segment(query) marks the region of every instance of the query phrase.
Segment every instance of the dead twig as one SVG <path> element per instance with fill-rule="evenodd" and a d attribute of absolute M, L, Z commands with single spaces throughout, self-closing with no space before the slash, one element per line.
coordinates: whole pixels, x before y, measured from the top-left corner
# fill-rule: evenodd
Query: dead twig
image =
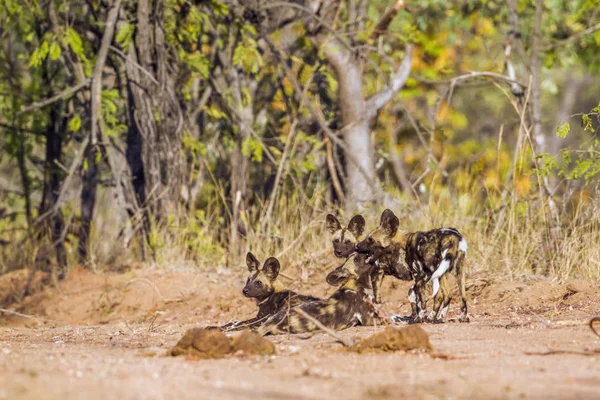
<path fill-rule="evenodd" d="M 592 318 L 589 322 L 589 326 L 596 336 L 600 337 L 600 332 L 595 329 L 594 327 L 594 323 L 599 322 L 600 322 L 600 316 Z"/>
<path fill-rule="evenodd" d="M 545 352 L 524 352 L 525 355 L 537 355 L 542 356 L 551 355 L 566 354 L 570 354 L 588 356 L 600 355 L 600 349 L 596 349 L 587 351 L 583 350 L 584 351 L 576 350 L 568 350 L 558 349 L 556 350 L 549 350 Z"/>
<path fill-rule="evenodd" d="M 320 329 L 326 333 L 334 338 L 346 347 L 351 347 L 354 345 L 354 341 L 351 339 L 344 338 L 333 330 L 327 327 L 315 318 L 311 316 L 299 307 L 294 310 L 299 314 L 304 317 L 316 325 Z"/>
<path fill-rule="evenodd" d="M 53 323 L 58 324 L 61 322 L 57 321 L 43 318 L 21 313 L 14 311 L 6 309 L 0 308 L 0 312 L 3 313 L 18 316 L 23 318 L 32 319 L 40 321 Z"/>

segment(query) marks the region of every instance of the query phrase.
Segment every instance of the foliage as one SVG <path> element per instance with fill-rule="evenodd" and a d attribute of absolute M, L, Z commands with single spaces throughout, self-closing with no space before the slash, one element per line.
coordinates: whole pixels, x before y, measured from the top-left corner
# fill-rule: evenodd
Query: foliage
<path fill-rule="evenodd" d="M 165 262 L 181 257 L 204 263 L 235 263 L 237 249 L 230 249 L 231 232 L 238 229 L 246 240 L 235 245 L 241 248 L 261 246 L 265 252 L 278 252 L 294 242 L 293 251 L 311 251 L 325 242 L 303 229 L 321 217 L 322 210 L 342 206 L 332 182 L 331 164 L 345 190 L 345 175 L 350 158 L 340 144 L 329 139 L 318 122 L 320 117 L 342 142 L 348 128 L 341 125 L 338 91 L 343 83 L 320 47 L 315 21 L 297 8 L 282 9 L 260 1 L 255 8 L 224 0 L 203 1 L 161 0 L 149 5 L 163 4 L 162 13 L 152 13 L 164 34 L 166 69 L 161 71 L 155 58 L 146 70 L 135 47 L 140 28 L 136 2 L 124 2 L 102 75 L 100 141 L 97 156 L 99 188 L 94 219 L 94 263 L 114 262 L 116 249 L 130 260 L 151 256 Z M 557 131 L 545 136 L 552 153 L 536 154 L 530 115 L 532 96 L 515 97 L 503 79 L 465 77 L 475 71 L 507 76 L 504 53 L 511 22 L 508 2 L 492 0 L 449 1 L 415 0 L 397 14 L 381 36 L 375 34 L 379 23 L 390 10 L 390 1 L 369 0 L 361 18 L 359 2 L 336 2 L 335 36 L 343 39 L 361 63 L 363 94 L 368 98 L 383 90 L 405 56 L 406 43 L 415 43 L 410 79 L 370 126 L 378 178 L 395 208 L 420 210 L 422 220 L 410 219 L 411 228 L 422 229 L 434 223 L 466 223 L 468 232 L 497 244 L 504 235 L 517 242 L 519 235 L 551 230 L 543 218 L 552 199 L 540 200 L 545 178 L 553 187 L 549 191 L 562 210 L 559 225 L 565 225 L 584 206 L 573 200 L 590 198 L 600 170 L 600 142 L 597 136 L 600 108 L 597 103 L 600 37 L 598 3 L 590 0 L 544 1 L 541 47 L 533 54 L 536 6 L 534 1 L 516 0 L 520 30 L 512 58 L 518 80 L 529 91 L 531 57 L 541 57 L 543 132 Z M 80 220 L 81 178 L 90 160 L 77 163 L 83 141 L 91 134 L 91 96 L 89 85 L 50 104 L 19 113 L 27 106 L 43 101 L 91 79 L 111 3 L 53 0 L 47 3 L 5 0 L 0 9 L 0 239 L 12 243 L 35 243 L 45 186 L 50 180 L 46 160 L 49 132 L 59 132 L 62 148 L 59 161 L 61 186 L 74 164 L 75 177 L 66 188 L 57 207 L 73 226 Z M 142 77 L 150 75 L 148 82 L 169 82 L 169 88 L 143 87 L 149 93 L 159 93 L 148 107 L 155 123 L 181 133 L 182 175 L 172 179 L 163 171 L 144 171 L 179 182 L 182 201 L 169 206 L 170 214 L 162 220 L 146 210 L 147 204 L 136 203 L 129 163 L 135 129 L 149 121 L 140 120 L 130 90 L 144 84 L 131 78 L 127 68 L 133 66 Z M 543 256 L 515 244 L 514 248 L 491 247 L 522 272 L 527 265 L 544 263 Z M 244 165 L 246 191 L 238 202 L 233 186 L 234 168 Z M 566 89 L 577 82 L 581 88 L 569 106 Z M 142 164 L 163 148 L 160 136 L 157 147 L 142 155 Z M 578 116 L 582 124 L 560 119 L 583 110 L 592 110 Z M 556 246 L 544 235 L 535 237 L 539 246 Z M 171 102 L 178 105 L 162 113 L 155 106 Z M 233 228 L 233 209 L 239 206 L 240 220 Z M 66 245 L 71 260 L 78 246 Z M 402 187 L 401 173 L 409 180 L 409 187 Z M 135 239 L 148 229 L 146 242 Z M 504 225 L 526 219 L 521 227 Z M 311 236 L 295 243 L 296 235 Z M 517 149 L 519 131 L 525 136 Z M 560 276 L 578 272 L 574 268 Z M 562 261 L 553 257 L 552 266 Z"/>

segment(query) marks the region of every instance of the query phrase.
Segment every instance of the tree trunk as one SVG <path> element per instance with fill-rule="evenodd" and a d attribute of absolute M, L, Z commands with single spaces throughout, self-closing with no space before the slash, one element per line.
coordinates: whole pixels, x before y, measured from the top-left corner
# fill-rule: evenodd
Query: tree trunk
<path fill-rule="evenodd" d="M 378 180 L 375 172 L 373 148 L 369 130 L 369 120 L 366 116 L 365 111 L 366 103 L 362 94 L 362 72 L 358 61 L 349 51 L 338 47 L 334 49 L 333 46 L 341 46 L 333 42 L 326 53 L 328 60 L 336 71 L 339 86 L 338 93 L 343 129 L 345 129 L 344 137 L 345 149 L 348 161 L 346 166 L 347 174 L 345 183 L 346 191 L 346 206 L 351 209 L 359 209 L 374 200 L 375 191 L 374 187 L 378 187 Z"/>
<path fill-rule="evenodd" d="M 44 173 L 44 184 L 41 204 L 40 205 L 39 215 L 44 214 L 54 208 L 58 199 L 60 188 L 62 171 L 59 165 L 62 152 L 63 139 L 62 134 L 66 126 L 66 119 L 60 116 L 59 106 L 54 106 L 50 112 L 50 121 L 46 133 L 46 143 Z M 58 268 L 58 279 L 64 278 L 67 262 L 66 252 L 64 246 L 64 238 L 62 234 L 64 229 L 64 222 L 61 210 L 56 210 L 51 216 L 43 229 L 50 230 L 50 239 L 56 251 L 56 260 Z"/>
<path fill-rule="evenodd" d="M 156 1 L 152 10 L 148 0 L 139 0 L 137 12 L 138 21 L 135 42 L 130 45 L 128 57 L 139 63 L 145 70 L 151 72 L 152 78 L 141 72 L 133 62 L 127 62 L 126 71 L 128 82 L 130 117 L 127 154 L 134 187 L 139 205 L 148 207 L 155 218 L 162 220 L 176 211 L 180 199 L 182 179 L 181 140 L 182 117 L 178 102 L 173 90 L 174 82 L 169 73 L 167 54 L 167 47 L 164 37 L 164 2 L 160 0 Z"/>
<path fill-rule="evenodd" d="M 97 146 L 90 144 L 85 149 L 82 179 L 81 202 L 81 222 L 79 234 L 78 251 L 81 264 L 88 264 L 90 260 L 88 259 L 89 247 L 89 239 L 96 200 L 97 180 L 97 155 L 99 154 Z"/>

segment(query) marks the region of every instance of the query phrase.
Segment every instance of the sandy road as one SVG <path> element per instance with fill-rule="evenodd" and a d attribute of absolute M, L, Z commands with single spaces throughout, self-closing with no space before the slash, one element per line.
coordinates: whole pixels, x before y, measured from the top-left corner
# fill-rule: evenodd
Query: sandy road
<path fill-rule="evenodd" d="M 549 349 L 580 350 L 600 347 L 600 342 L 585 326 L 553 328 L 536 321 L 518 326 L 512 321 L 500 321 L 489 318 L 468 324 L 423 325 L 435 347 L 434 354 L 448 355 L 448 360 L 421 353 L 354 354 L 346 352 L 328 336 L 319 333 L 308 339 L 295 336 L 270 337 L 277 345 L 277 355 L 270 357 L 251 357 L 235 356 L 221 360 L 195 361 L 163 356 L 190 325 L 175 325 L 148 332 L 147 325 L 112 324 L 96 326 L 69 326 L 54 328 L 0 328 L 0 399 L 98 399 L 119 398 L 123 399 L 214 398 L 227 399 L 250 398 L 322 399 L 405 398 L 429 399 L 446 398 L 481 398 L 600 399 L 600 355 L 588 356 L 569 354 L 540 356 L 526 355 L 526 351 L 545 351 Z M 341 333 L 348 336 L 365 336 L 373 332 L 375 328 L 355 328 Z"/>

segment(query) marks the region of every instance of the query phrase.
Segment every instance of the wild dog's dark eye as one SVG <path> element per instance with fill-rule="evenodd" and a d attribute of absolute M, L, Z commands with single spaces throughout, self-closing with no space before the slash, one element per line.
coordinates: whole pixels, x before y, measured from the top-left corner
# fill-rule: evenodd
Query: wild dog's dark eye
<path fill-rule="evenodd" d="M 369 243 L 373 243 L 374 241 L 373 237 L 369 237 L 368 240 Z"/>
<path fill-rule="evenodd" d="M 345 244 L 349 244 L 352 242 L 349 240 L 345 240 Z"/>
<path fill-rule="evenodd" d="M 340 240 L 339 239 L 335 239 L 333 242 L 336 244 L 340 242 Z"/>
<path fill-rule="evenodd" d="M 355 262 L 353 263 L 359 263 L 360 261 L 359 257 L 357 256 L 355 256 L 353 261 Z"/>
<path fill-rule="evenodd" d="M 255 284 L 255 286 L 260 287 L 262 286 L 262 282 L 261 281 L 257 281 L 253 284 Z"/>

